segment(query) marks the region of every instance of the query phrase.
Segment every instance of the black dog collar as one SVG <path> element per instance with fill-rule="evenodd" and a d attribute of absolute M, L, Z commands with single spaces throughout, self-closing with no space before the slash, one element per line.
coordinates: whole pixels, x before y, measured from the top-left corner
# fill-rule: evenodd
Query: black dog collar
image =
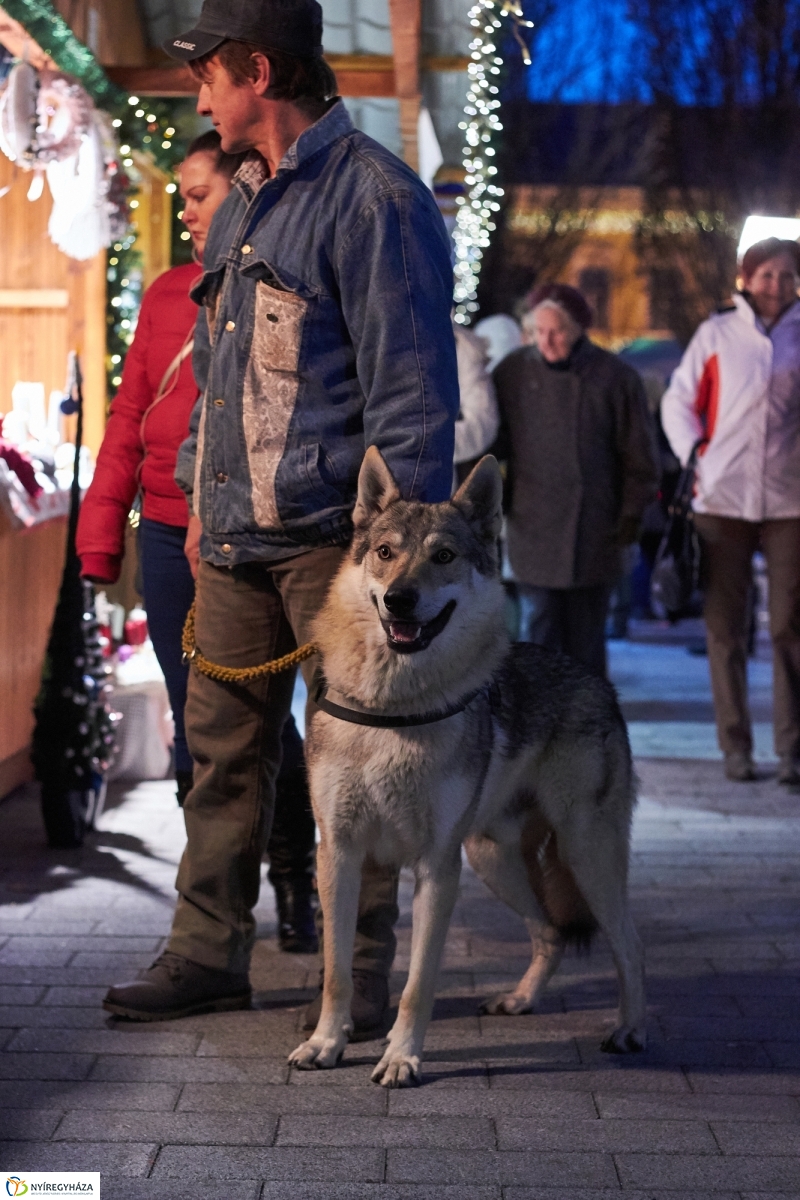
<path fill-rule="evenodd" d="M 428 725 L 441 721 L 462 712 L 487 688 L 485 684 L 446 709 L 417 715 L 388 715 L 354 709 L 339 705 L 327 699 L 327 682 L 323 679 L 316 688 L 312 696 L 313 703 L 324 712 L 338 719 L 354 724 L 379 728 L 405 728 Z"/>

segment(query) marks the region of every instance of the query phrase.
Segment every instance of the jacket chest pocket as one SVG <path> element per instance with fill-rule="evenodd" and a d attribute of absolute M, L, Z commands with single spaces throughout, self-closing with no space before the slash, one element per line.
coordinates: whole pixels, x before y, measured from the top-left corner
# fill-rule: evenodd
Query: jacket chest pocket
<path fill-rule="evenodd" d="M 303 325 L 309 302 L 295 293 L 279 289 L 261 281 L 256 282 L 253 341 L 251 355 L 260 368 L 270 371 L 296 373 L 299 364 Z"/>

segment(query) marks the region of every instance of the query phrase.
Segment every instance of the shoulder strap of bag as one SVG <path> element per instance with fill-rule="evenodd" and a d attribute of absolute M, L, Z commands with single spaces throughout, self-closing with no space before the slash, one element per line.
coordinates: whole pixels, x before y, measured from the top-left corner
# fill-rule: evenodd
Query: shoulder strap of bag
<path fill-rule="evenodd" d="M 151 408 L 162 399 L 167 390 L 171 378 L 173 374 L 178 372 L 183 362 L 193 350 L 193 337 L 191 337 L 181 348 L 177 355 L 171 361 L 164 374 L 159 385 L 155 399 Z"/>

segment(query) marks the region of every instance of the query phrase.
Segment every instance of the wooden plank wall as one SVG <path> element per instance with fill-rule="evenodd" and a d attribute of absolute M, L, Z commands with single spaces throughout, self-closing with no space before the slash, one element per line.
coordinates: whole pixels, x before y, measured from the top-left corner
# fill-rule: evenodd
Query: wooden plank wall
<path fill-rule="evenodd" d="M 30 173 L 15 170 L 14 165 L 0 153 L 0 189 L 10 185 L 10 192 L 0 198 L 0 226 L 3 248 L 0 267 L 0 414 L 11 409 L 11 390 L 16 380 L 43 381 L 46 399 L 52 390 L 64 387 L 68 351 L 76 347 L 81 353 L 85 382 L 85 439 L 94 454 L 98 451 L 105 424 L 106 393 L 105 384 L 105 251 L 86 263 L 70 260 L 53 245 L 46 231 L 52 203 L 47 185 L 41 198 L 31 203 L 26 196 L 31 180 Z M 15 300 L 24 300 L 29 306 L 13 306 Z M 13 296 L 21 290 L 28 296 Z"/>
<path fill-rule="evenodd" d="M 0 798 L 32 776 L 28 752 L 33 728 L 32 707 L 39 688 L 43 661 L 63 570 L 67 524 L 66 519 L 51 521 L 27 531 L 9 531 L 0 515 Z"/>

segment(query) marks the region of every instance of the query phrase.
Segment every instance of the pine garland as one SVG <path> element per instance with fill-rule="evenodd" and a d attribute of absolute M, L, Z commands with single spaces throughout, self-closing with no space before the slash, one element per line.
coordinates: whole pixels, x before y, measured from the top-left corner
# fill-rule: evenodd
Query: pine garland
<path fill-rule="evenodd" d="M 61 70 L 75 78 L 86 90 L 99 107 L 110 108 L 126 100 L 125 93 L 110 81 L 93 54 L 74 34 L 65 20 L 55 10 L 49 0 L 3 0 L 3 7 L 8 14 L 22 25 L 43 51 L 53 59 Z"/>

